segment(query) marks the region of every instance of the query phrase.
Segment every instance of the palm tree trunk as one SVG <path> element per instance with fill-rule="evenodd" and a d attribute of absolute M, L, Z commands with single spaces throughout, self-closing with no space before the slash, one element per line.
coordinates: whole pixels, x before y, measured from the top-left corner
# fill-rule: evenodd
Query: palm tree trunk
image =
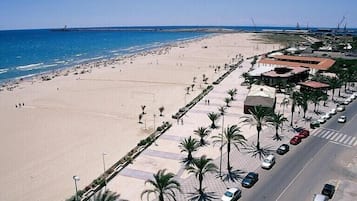
<path fill-rule="evenodd" d="M 275 133 L 276 137 L 276 140 L 281 140 L 281 139 L 278 133 L 279 126 L 277 124 L 276 129 L 276 135 Z"/>
<path fill-rule="evenodd" d="M 203 176 L 201 173 L 199 176 L 199 194 L 202 195 L 203 193 L 202 188 Z"/>
<path fill-rule="evenodd" d="M 227 143 L 227 168 L 229 174 L 231 172 L 230 161 L 230 143 Z"/>
<path fill-rule="evenodd" d="M 256 145 L 257 150 L 260 150 L 260 140 L 259 142 L 260 138 L 260 135 L 261 127 L 258 127 L 257 125 L 257 132 L 258 130 L 257 139 L 257 147 Z"/>
<path fill-rule="evenodd" d="M 333 87 L 332 94 L 332 102 L 334 100 L 334 96 L 335 90 Z"/>
<path fill-rule="evenodd" d="M 294 105 L 292 105 L 291 114 L 291 121 L 290 125 L 292 128 L 293 124 L 293 119 L 294 109 Z"/>
<path fill-rule="evenodd" d="M 191 152 L 188 152 L 188 158 L 187 156 L 188 161 L 191 161 L 193 159 L 192 154 Z"/>
<path fill-rule="evenodd" d="M 164 197 L 162 191 L 159 195 L 159 201 L 164 201 Z"/>

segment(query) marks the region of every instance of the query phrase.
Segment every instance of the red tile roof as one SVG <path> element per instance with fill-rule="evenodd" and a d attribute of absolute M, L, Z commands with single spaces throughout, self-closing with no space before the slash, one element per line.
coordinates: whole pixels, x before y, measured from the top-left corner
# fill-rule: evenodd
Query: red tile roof
<path fill-rule="evenodd" d="M 263 76 L 274 77 L 290 77 L 294 75 L 302 73 L 306 71 L 310 71 L 309 70 L 308 68 L 300 67 L 284 67 L 291 70 L 285 73 L 279 73 L 275 70 L 273 70 L 266 72 L 262 74 Z"/>
<path fill-rule="evenodd" d="M 332 59 L 327 58 L 309 57 L 295 56 L 279 55 L 275 55 L 273 59 L 265 58 L 261 59 L 258 63 L 269 64 L 278 65 L 282 66 L 301 67 L 305 67 L 312 68 L 320 70 L 327 70 L 336 62 Z"/>
<path fill-rule="evenodd" d="M 300 85 L 316 89 L 324 88 L 328 88 L 330 86 L 327 84 L 315 81 L 310 81 L 312 80 L 298 83 Z"/>

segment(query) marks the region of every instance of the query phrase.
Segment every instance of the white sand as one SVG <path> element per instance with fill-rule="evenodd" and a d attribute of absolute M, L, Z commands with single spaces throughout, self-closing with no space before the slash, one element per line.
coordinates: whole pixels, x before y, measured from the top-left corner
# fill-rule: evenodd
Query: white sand
<path fill-rule="evenodd" d="M 92 73 L 73 75 L 73 71 L 67 76 L 60 76 L 50 81 L 21 82 L 18 87 L 11 91 L 4 90 L 0 92 L 0 128 L 1 132 L 0 173 L 0 200 L 13 201 L 24 200 L 49 201 L 61 201 L 71 196 L 74 192 L 73 175 L 79 175 L 81 179 L 78 183 L 79 189 L 83 188 L 103 172 L 102 153 L 107 153 L 105 159 L 107 168 L 123 156 L 142 139 L 146 137 L 152 130 L 154 122 L 153 114 L 157 115 L 155 122 L 157 127 L 162 121 L 172 121 L 170 116 L 187 103 L 200 92 L 199 86 L 206 86 L 202 81 L 202 73 L 209 77 L 208 82 L 215 80 L 223 73 L 223 66 L 241 53 L 245 58 L 272 50 L 273 44 L 256 44 L 260 41 L 253 40 L 253 34 L 242 33 L 238 34 L 224 34 L 166 49 L 168 54 L 149 54 L 128 59 L 113 64 L 101 65 L 97 68 L 86 68 Z M 147 124 L 138 124 L 138 116 L 141 111 L 140 105 L 147 105 L 146 114 L 142 120 Z M 194 76 L 198 77 L 194 89 L 189 95 L 185 95 L 185 88 L 191 85 Z M 158 107 L 165 106 L 164 117 L 159 117 Z M 215 73 L 213 65 L 221 65 L 220 73 Z M 22 102 L 26 105 L 20 108 L 15 108 L 15 104 Z"/>

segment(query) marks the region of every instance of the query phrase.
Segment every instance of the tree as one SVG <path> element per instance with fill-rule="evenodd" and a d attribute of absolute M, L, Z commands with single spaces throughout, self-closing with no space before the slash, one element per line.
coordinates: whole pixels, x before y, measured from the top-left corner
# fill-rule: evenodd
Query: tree
<path fill-rule="evenodd" d="M 308 103 L 310 100 L 310 93 L 306 93 L 307 92 L 303 93 L 299 93 L 299 96 L 297 100 L 298 100 L 297 102 L 298 106 L 300 106 L 302 108 L 304 113 L 303 118 L 306 118 L 306 112 L 308 109 Z"/>
<path fill-rule="evenodd" d="M 159 108 L 160 116 L 163 116 L 163 114 L 162 114 L 165 108 L 162 106 L 160 107 Z"/>
<path fill-rule="evenodd" d="M 285 106 L 286 108 L 289 104 L 290 103 L 289 98 L 286 97 L 285 96 L 280 104 L 281 107 L 282 105 L 283 109 L 283 116 L 284 114 Z"/>
<path fill-rule="evenodd" d="M 231 102 L 231 99 L 227 97 L 224 99 L 225 104 L 226 102 L 226 107 L 230 107 L 229 103 Z"/>
<path fill-rule="evenodd" d="M 197 179 L 198 179 L 199 183 L 199 185 L 198 192 L 200 196 L 203 196 L 204 192 L 202 185 L 204 177 L 207 173 L 213 173 L 217 172 L 217 167 L 212 161 L 212 159 L 208 158 L 204 155 L 199 158 L 195 158 L 188 168 L 187 166 L 186 170 L 190 173 L 194 174 Z"/>
<path fill-rule="evenodd" d="M 268 118 L 271 114 L 271 112 L 272 112 L 270 108 L 268 108 L 260 106 L 255 106 L 250 112 L 251 115 L 247 116 L 242 116 L 243 121 L 242 121 L 245 125 L 256 126 L 257 132 L 257 140 L 256 149 L 258 150 L 262 149 L 260 147 L 260 133 L 262 129 L 263 126 L 267 126 L 268 124 Z"/>
<path fill-rule="evenodd" d="M 199 147 L 200 146 L 198 141 L 190 136 L 191 137 L 186 138 L 181 141 L 179 146 L 181 150 L 181 152 L 186 152 L 188 156 L 181 161 L 187 166 L 192 163 L 193 159 L 192 153 L 196 151 Z"/>
<path fill-rule="evenodd" d="M 102 190 L 95 194 L 94 196 L 90 198 L 90 201 L 125 201 L 121 199 L 119 199 L 120 195 L 115 192 L 113 192 L 107 189 L 107 190 L 104 191 Z"/>
<path fill-rule="evenodd" d="M 193 91 L 195 84 L 191 84 L 191 91 Z"/>
<path fill-rule="evenodd" d="M 338 88 L 340 88 L 342 85 L 341 79 L 340 81 L 338 78 L 334 77 L 332 78 L 328 78 L 328 83 L 330 87 L 332 90 L 332 99 L 330 100 L 334 100 L 335 89 Z"/>
<path fill-rule="evenodd" d="M 290 98 L 291 98 L 292 105 L 291 106 L 291 121 L 290 125 L 293 126 L 293 115 L 295 111 L 295 106 L 297 105 L 299 100 L 298 100 L 300 96 L 300 93 L 299 92 L 295 92 L 295 91 L 291 94 Z"/>
<path fill-rule="evenodd" d="M 278 133 L 279 128 L 282 128 L 284 122 L 288 121 L 286 117 L 284 117 L 284 115 L 280 113 L 271 113 L 273 114 L 269 117 L 268 122 L 269 122 L 274 126 L 276 131 L 275 136 L 273 139 L 276 140 L 281 140 L 281 138 L 279 134 Z"/>
<path fill-rule="evenodd" d="M 217 128 L 216 124 L 215 126 L 215 121 L 219 118 L 219 114 L 218 113 L 210 112 L 209 114 L 208 112 L 208 117 L 211 121 L 212 122 L 210 127 L 213 129 Z"/>
<path fill-rule="evenodd" d="M 206 144 L 205 140 L 203 139 L 205 138 L 209 135 L 211 131 L 207 128 L 203 127 L 200 127 L 196 130 L 194 130 L 194 134 L 198 135 L 200 138 L 200 146 L 202 146 Z"/>
<path fill-rule="evenodd" d="M 245 146 L 246 140 L 244 136 L 239 133 L 241 133 L 240 128 L 236 125 L 231 125 L 233 126 L 228 126 L 224 131 L 224 133 L 221 133 L 216 136 L 213 136 L 214 140 L 213 142 L 214 144 L 219 143 L 221 143 L 220 148 L 222 150 L 226 145 L 227 149 L 227 166 L 228 174 L 230 174 L 232 169 L 232 168 L 230 165 L 230 158 L 231 146 L 233 145 L 239 151 L 240 151 L 239 146 Z M 222 144 L 221 142 L 223 138 L 223 142 Z"/>
<path fill-rule="evenodd" d="M 237 93 L 237 89 L 235 88 L 233 89 L 231 89 L 226 92 L 229 94 L 232 101 L 234 100 L 234 97 Z"/>
<path fill-rule="evenodd" d="M 222 115 L 222 133 L 224 133 L 224 115 L 226 114 L 226 110 L 227 108 L 223 106 L 221 106 L 218 108 L 218 112 L 219 110 L 221 117 Z M 222 164 L 223 152 L 221 151 L 223 151 L 221 147 L 220 149 L 220 156 L 219 171 L 219 176 L 221 176 Z M 220 147 L 224 146 L 223 145 L 223 135 L 221 135 L 220 143 Z"/>
<path fill-rule="evenodd" d="M 141 105 L 142 113 L 143 115 L 146 114 L 145 111 L 146 106 L 145 105 Z"/>
<path fill-rule="evenodd" d="M 152 193 L 157 197 L 159 201 L 164 201 L 164 198 L 168 198 L 169 200 L 173 199 L 172 200 L 176 201 L 176 197 L 175 190 L 177 190 L 181 193 L 180 183 L 174 179 L 175 174 L 171 173 L 166 173 L 166 169 L 162 169 L 164 170 L 160 170 L 155 174 L 153 174 L 154 179 L 149 179 L 145 181 L 145 184 L 150 183 L 153 187 L 154 188 L 144 190 L 141 194 L 141 199 L 146 193 L 147 197 L 147 200 L 149 201 L 149 197 Z"/>

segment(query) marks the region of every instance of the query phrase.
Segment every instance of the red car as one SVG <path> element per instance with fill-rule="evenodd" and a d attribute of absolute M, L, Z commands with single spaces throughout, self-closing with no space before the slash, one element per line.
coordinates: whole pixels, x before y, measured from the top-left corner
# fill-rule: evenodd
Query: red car
<path fill-rule="evenodd" d="M 305 130 L 303 130 L 296 136 L 299 136 L 299 138 L 303 138 L 301 139 L 308 137 L 309 135 L 309 131 L 304 129 Z"/>
<path fill-rule="evenodd" d="M 290 140 L 290 144 L 295 145 L 299 144 L 301 141 L 301 139 L 298 134 L 297 136 L 295 136 Z"/>

